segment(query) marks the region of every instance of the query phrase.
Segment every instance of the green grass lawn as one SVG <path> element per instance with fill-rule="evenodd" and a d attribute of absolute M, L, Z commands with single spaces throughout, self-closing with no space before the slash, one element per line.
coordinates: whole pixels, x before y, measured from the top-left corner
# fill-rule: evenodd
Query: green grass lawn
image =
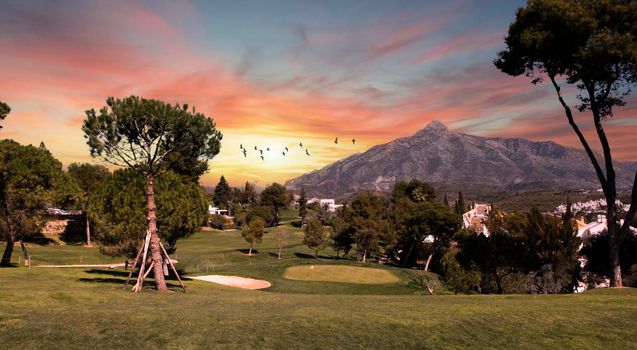
<path fill-rule="evenodd" d="M 181 293 L 175 281 L 169 281 L 172 293 L 158 294 L 151 290 L 150 278 L 145 292 L 136 294 L 121 289 L 127 272 L 120 269 L 89 268 L 79 269 L 12 268 L 0 269 L 0 349 L 7 349 L 125 349 L 152 346 L 173 349 L 221 348 L 226 349 L 418 349 L 478 348 L 495 349 L 636 348 L 637 289 L 597 290 L 577 295 L 425 295 L 410 285 L 408 275 L 414 272 L 372 263 L 363 264 L 346 260 L 333 260 L 329 251 L 323 252 L 317 261 L 301 244 L 302 234 L 288 225 L 272 229 L 257 248 L 258 253 L 249 258 L 242 250 L 249 248 L 238 232 L 201 232 L 179 243 L 175 255 L 185 276 L 216 274 L 236 275 L 269 280 L 272 288 L 255 291 L 237 289 L 197 280 L 186 280 L 188 294 Z M 284 276 L 287 268 L 330 265 L 335 272 L 342 267 L 374 268 L 396 276 L 397 283 L 372 284 L 290 280 Z M 29 246 L 35 257 L 33 263 L 78 263 L 80 255 L 84 262 L 111 262 L 115 260 L 100 255 L 96 249 L 79 246 Z M 277 246 L 272 234 L 274 230 L 284 230 L 290 235 L 280 260 L 276 258 Z"/>
<path fill-rule="evenodd" d="M 304 265 L 302 266 L 293 266 L 286 268 L 283 274 L 283 278 L 294 280 L 309 281 L 339 282 L 344 283 L 375 284 L 393 284 L 401 282 L 400 278 L 390 271 L 383 269 L 362 267 L 339 265 Z"/>

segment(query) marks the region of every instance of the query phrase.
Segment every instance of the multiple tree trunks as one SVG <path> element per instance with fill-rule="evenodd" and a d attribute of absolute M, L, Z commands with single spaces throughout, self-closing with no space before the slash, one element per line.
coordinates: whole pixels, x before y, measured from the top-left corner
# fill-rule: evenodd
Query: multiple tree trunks
<path fill-rule="evenodd" d="M 157 291 L 163 292 L 168 290 L 163 273 L 163 266 L 162 254 L 160 248 L 160 239 L 157 234 L 156 217 L 156 207 L 154 197 L 154 174 L 147 174 L 147 186 L 146 190 L 147 198 L 147 210 L 148 230 L 150 234 L 150 248 L 154 270 L 154 275 Z"/>

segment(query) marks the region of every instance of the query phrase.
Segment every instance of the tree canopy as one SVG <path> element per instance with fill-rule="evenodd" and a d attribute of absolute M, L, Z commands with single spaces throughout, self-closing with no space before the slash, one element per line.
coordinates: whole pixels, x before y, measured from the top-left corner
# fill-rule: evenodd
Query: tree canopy
<path fill-rule="evenodd" d="M 272 207 L 275 223 L 279 223 L 279 214 L 281 209 L 286 207 L 289 203 L 289 198 L 285 187 L 277 183 L 273 183 L 265 188 L 261 195 L 261 205 Z"/>
<path fill-rule="evenodd" d="M 7 104 L 1 101 L 0 102 L 0 120 L 4 120 L 9 113 L 10 113 L 11 109 Z M 2 128 L 1 124 L 0 126 L 0 130 Z"/>
<path fill-rule="evenodd" d="M 215 187 L 213 195 L 213 200 L 214 204 L 220 208 L 224 209 L 228 209 L 229 203 L 231 199 L 232 191 L 227 181 L 222 174 L 218 183 Z"/>
<path fill-rule="evenodd" d="M 147 224 L 146 211 L 146 196 L 144 190 L 145 178 L 139 174 L 129 169 L 122 169 L 114 172 L 102 185 L 97 187 L 90 195 L 88 206 L 89 215 L 95 229 L 94 236 L 101 244 L 101 250 L 110 255 L 118 255 L 128 257 L 134 257 L 138 243 L 145 236 Z M 206 220 L 208 215 L 207 205 L 203 191 L 199 186 L 186 181 L 180 176 L 172 172 L 168 172 L 156 181 L 158 221 L 157 219 L 157 229 L 159 236 L 168 243 L 167 250 L 174 251 L 177 240 L 193 235 Z"/>
<path fill-rule="evenodd" d="M 569 123 L 581 142 L 596 172 L 608 204 L 607 210 L 610 256 L 612 269 L 611 285 L 621 287 L 622 281 L 619 253 L 621 242 L 629 233 L 629 229 L 637 211 L 637 173 L 633 187 L 630 207 L 620 228 L 615 202 L 617 197 L 616 178 L 609 142 L 602 122 L 613 116 L 614 108 L 625 105 L 625 98 L 637 82 L 637 0 L 578 1 L 574 0 L 529 0 L 527 7 L 519 9 L 505 39 L 506 49 L 500 52 L 494 63 L 498 69 L 510 75 L 516 76 L 524 74 L 533 78 L 532 83 L 537 84 L 547 77 L 551 82 Z M 570 107 L 563 98 L 560 84 L 562 80 L 577 87 L 579 104 L 575 107 L 581 112 L 590 111 L 596 135 L 602 147 L 602 160 L 598 158 L 576 121 Z"/>
<path fill-rule="evenodd" d="M 0 212 L 0 230 L 2 237 L 7 242 L 0 266 L 9 266 L 14 244 L 40 234 L 40 229 L 45 220 L 43 218 L 48 207 L 67 202 L 78 190 L 76 185 L 68 175 L 62 171 L 62 164 L 48 152 L 43 151 L 33 146 L 23 146 L 12 140 L 0 140 L 0 204 L 2 208 Z M 27 258 L 26 246 L 22 245 Z"/>
<path fill-rule="evenodd" d="M 131 96 L 121 99 L 110 97 L 106 100 L 107 105 L 98 111 L 91 109 L 86 111 L 86 118 L 82 127 L 90 149 L 91 156 L 100 158 L 114 165 L 128 167 L 145 174 L 159 174 L 170 169 L 182 175 L 200 175 L 208 169 L 203 166 L 219 152 L 222 135 L 215 127 L 213 120 L 194 110 L 189 110 L 189 105 L 171 105 L 162 101 Z M 184 164 L 202 166 L 194 167 L 184 167 Z"/>
<path fill-rule="evenodd" d="M 100 158 L 114 165 L 126 167 L 144 175 L 146 179 L 146 194 L 147 220 L 155 281 L 158 291 L 166 291 L 167 287 L 163 275 L 163 261 L 157 229 L 156 206 L 154 192 L 154 181 L 156 177 L 170 170 L 188 179 L 194 184 L 207 169 L 207 161 L 215 156 L 220 150 L 221 133 L 216 129 L 213 120 L 194 110 L 189 110 L 188 105 L 172 105 L 161 101 L 131 96 L 123 99 L 107 98 L 107 105 L 97 112 L 93 109 L 88 110 L 82 127 L 89 146 L 91 156 Z"/>

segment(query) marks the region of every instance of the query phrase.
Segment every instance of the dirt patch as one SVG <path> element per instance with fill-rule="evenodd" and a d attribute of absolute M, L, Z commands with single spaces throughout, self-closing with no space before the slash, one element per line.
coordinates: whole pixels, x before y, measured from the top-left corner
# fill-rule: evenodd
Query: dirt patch
<path fill-rule="evenodd" d="M 241 277 L 237 276 L 210 275 L 209 275 L 204 276 L 200 276 L 192 277 L 189 278 L 200 280 L 216 283 L 228 286 L 246 289 L 262 289 L 270 287 L 271 283 L 267 281 Z"/>

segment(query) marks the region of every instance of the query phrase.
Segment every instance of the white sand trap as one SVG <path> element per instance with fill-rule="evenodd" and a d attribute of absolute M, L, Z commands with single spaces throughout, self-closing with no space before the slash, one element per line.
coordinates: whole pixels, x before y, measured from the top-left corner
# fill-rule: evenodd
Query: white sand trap
<path fill-rule="evenodd" d="M 236 287 L 246 289 L 262 289 L 270 287 L 271 283 L 267 281 L 241 277 L 235 276 L 213 275 L 202 276 L 191 277 L 189 278 L 196 279 L 216 283 L 228 286 Z"/>

